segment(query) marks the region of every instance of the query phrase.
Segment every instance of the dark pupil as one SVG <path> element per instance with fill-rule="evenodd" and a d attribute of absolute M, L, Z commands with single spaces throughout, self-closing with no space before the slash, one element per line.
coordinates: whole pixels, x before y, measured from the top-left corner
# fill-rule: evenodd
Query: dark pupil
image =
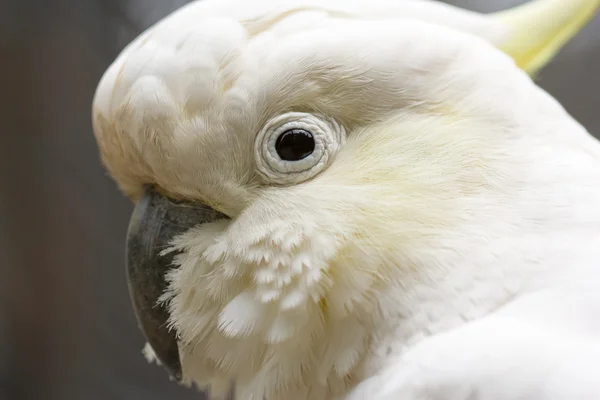
<path fill-rule="evenodd" d="M 315 145 L 314 139 L 311 133 L 302 129 L 293 129 L 283 132 L 277 139 L 275 145 L 276 152 L 282 160 L 289 161 L 297 161 L 307 157 L 314 151 Z"/>

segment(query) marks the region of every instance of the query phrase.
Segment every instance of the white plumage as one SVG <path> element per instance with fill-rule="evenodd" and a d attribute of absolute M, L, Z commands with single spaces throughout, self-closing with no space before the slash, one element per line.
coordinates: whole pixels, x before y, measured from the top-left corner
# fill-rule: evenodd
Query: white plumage
<path fill-rule="evenodd" d="M 600 144 L 550 96 L 534 84 L 525 71 L 535 73 L 595 13 L 599 0 L 542 0 L 508 13 L 482 15 L 426 0 L 252 0 L 204 0 L 189 4 L 150 28 L 124 50 L 100 81 L 94 104 L 94 127 L 105 165 L 127 195 L 135 199 L 149 182 L 172 197 L 200 201 L 230 216 L 231 220 L 203 224 L 174 239 L 171 251 L 178 251 L 163 300 L 169 305 L 171 326 L 178 332 L 185 379 L 209 386 L 213 397 L 222 396 L 235 380 L 237 398 L 252 400 L 462 400 L 567 400 L 600 398 L 600 177 Z M 310 156 L 295 162 L 279 158 L 274 141 L 288 128 L 310 131 L 317 144 Z"/>

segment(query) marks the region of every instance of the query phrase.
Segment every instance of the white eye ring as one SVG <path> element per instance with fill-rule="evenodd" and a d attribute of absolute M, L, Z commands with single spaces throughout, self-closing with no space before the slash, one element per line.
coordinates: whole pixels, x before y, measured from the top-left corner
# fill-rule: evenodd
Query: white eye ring
<path fill-rule="evenodd" d="M 296 184 L 307 180 L 315 176 L 330 164 L 335 155 L 344 144 L 346 139 L 346 133 L 344 128 L 332 119 L 307 113 L 291 112 L 279 116 L 269 121 L 259 133 L 256 139 L 255 158 L 258 172 L 266 182 L 277 185 Z M 306 157 L 296 161 L 283 160 L 277 153 L 276 144 L 278 137 L 285 132 L 296 129 L 307 131 L 312 135 L 315 143 L 314 150 Z"/>

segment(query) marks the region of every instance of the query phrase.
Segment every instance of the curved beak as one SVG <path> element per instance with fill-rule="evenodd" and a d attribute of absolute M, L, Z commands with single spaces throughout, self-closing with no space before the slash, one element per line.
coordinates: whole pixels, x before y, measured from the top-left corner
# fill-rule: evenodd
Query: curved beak
<path fill-rule="evenodd" d="M 160 252 L 167 248 L 174 237 L 185 232 L 194 226 L 228 217 L 203 204 L 176 203 L 151 188 L 147 188 L 135 207 L 131 217 L 127 235 L 126 251 L 127 277 L 129 292 L 139 326 L 159 361 L 176 381 L 181 381 L 182 373 L 177 336 L 175 332 L 168 327 L 168 310 L 158 300 L 167 287 L 165 275 L 172 266 L 173 255 L 160 256 Z"/>

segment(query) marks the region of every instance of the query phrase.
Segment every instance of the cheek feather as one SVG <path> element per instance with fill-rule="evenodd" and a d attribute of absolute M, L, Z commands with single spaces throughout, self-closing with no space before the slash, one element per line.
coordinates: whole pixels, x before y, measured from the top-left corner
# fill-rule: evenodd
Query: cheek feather
<path fill-rule="evenodd" d="M 318 234 L 314 227 L 305 227 L 306 231 L 290 230 L 285 222 L 275 221 L 267 231 L 253 229 L 257 236 L 245 234 L 241 240 L 233 227 L 214 237 L 213 230 L 216 226 L 207 227 L 203 226 L 190 232 L 177 240 L 172 250 L 183 251 L 176 259 L 180 267 L 172 272 L 169 278 L 175 291 L 170 293 L 174 315 L 179 315 L 176 309 L 181 305 L 181 312 L 199 295 L 202 300 L 206 298 L 216 306 L 226 305 L 219 311 L 216 327 L 223 335 L 233 338 L 245 337 L 252 334 L 261 334 L 267 343 L 280 342 L 287 339 L 303 326 L 304 317 L 300 318 L 306 307 L 317 305 L 330 282 L 323 271 L 327 270 L 329 258 L 335 253 L 336 243 L 329 238 Z"/>
<path fill-rule="evenodd" d="M 338 282 L 333 281 L 340 272 L 332 272 L 333 261 L 346 238 L 331 233 L 331 226 L 339 225 L 322 220 L 317 223 L 304 216 L 299 221 L 274 217 L 267 223 L 253 219 L 263 213 L 257 212 L 249 216 L 244 215 L 233 222 L 220 222 L 198 227 L 177 238 L 169 251 L 179 251 L 174 269 L 168 275 L 169 291 L 161 300 L 168 303 L 171 316 L 170 324 L 177 330 L 189 363 L 187 367 L 191 374 L 212 370 L 239 376 L 239 390 L 255 391 L 257 385 L 282 393 L 293 383 L 309 374 L 324 385 L 345 385 L 345 377 L 360 359 L 366 345 L 366 328 L 357 329 L 356 318 L 349 313 L 351 306 L 337 306 L 344 301 L 330 301 L 331 294 Z M 341 279 L 334 293 L 342 294 L 345 280 Z M 344 337 L 344 341 L 332 343 L 325 340 L 331 337 Z M 332 371 L 339 383 L 329 382 Z M 344 311 L 337 314 L 331 313 L 337 309 Z"/>

